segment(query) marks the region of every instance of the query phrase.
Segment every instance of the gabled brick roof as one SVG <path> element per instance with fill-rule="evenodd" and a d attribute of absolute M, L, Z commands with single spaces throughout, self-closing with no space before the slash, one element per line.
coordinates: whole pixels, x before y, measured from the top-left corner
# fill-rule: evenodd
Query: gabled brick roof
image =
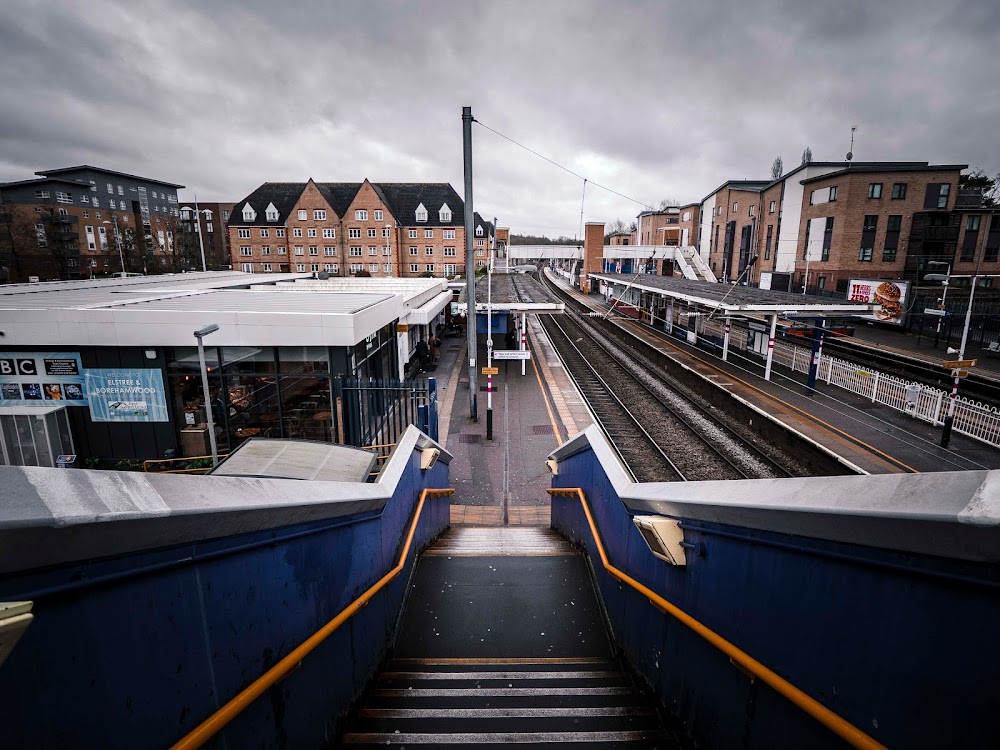
<path fill-rule="evenodd" d="M 266 226 L 284 223 L 304 190 L 306 183 L 264 183 L 246 198 L 235 204 L 231 212 L 228 224 L 232 226 Z M 267 222 L 266 217 L 266 209 L 272 202 L 279 212 L 279 222 Z M 256 213 L 256 218 L 251 221 L 245 221 L 242 212 L 248 202 Z"/>
<path fill-rule="evenodd" d="M 339 217 L 343 218 L 350 205 L 354 200 L 362 186 L 362 183 L 317 183 L 317 188 Z"/>
<path fill-rule="evenodd" d="M 464 222 L 464 202 L 449 183 L 370 183 L 395 219 L 403 226 L 461 226 Z M 229 222 L 230 226 L 265 226 L 285 222 L 305 188 L 306 183 L 264 183 L 246 198 L 235 204 Z M 316 183 L 318 189 L 339 217 L 343 217 L 363 183 Z M 279 210 L 279 222 L 266 222 L 265 210 L 270 202 Z M 257 214 L 253 221 L 245 222 L 242 217 L 243 208 L 248 201 Z M 452 221 L 442 222 L 439 217 L 439 210 L 445 202 L 452 211 Z M 420 204 L 424 204 L 428 217 L 426 222 L 416 222 L 416 209 Z M 477 214 L 477 221 L 483 224 L 485 231 L 492 231 L 492 223 L 483 221 Z"/>
<path fill-rule="evenodd" d="M 399 223 L 404 226 L 461 226 L 464 221 L 464 202 L 449 183 L 373 183 L 374 187 Z M 452 212 L 451 221 L 441 222 L 439 216 L 439 210 L 445 202 Z M 421 203 L 427 211 L 427 221 L 417 223 L 416 218 L 416 209 Z"/>

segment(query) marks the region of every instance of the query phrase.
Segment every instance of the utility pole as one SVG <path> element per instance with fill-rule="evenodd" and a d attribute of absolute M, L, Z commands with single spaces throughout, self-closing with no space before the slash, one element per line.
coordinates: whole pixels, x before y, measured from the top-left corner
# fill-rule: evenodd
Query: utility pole
<path fill-rule="evenodd" d="M 475 275 L 473 252 L 474 215 L 473 204 L 472 171 L 472 126 L 473 118 L 470 106 L 465 106 L 462 114 L 463 130 L 465 228 L 466 275 L 467 293 L 467 335 L 468 343 L 470 416 L 474 421 L 478 421 L 478 410 L 477 403 L 478 381 L 476 367 L 477 347 Z"/>

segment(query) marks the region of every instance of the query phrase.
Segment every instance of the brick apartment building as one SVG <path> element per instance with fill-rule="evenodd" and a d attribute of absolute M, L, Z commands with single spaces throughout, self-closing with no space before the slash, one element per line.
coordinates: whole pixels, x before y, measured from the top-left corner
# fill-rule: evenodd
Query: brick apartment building
<path fill-rule="evenodd" d="M 465 266 L 464 202 L 449 183 L 317 183 L 311 179 L 305 183 L 265 183 L 233 207 L 227 230 L 233 269 L 256 273 L 299 272 L 322 272 L 342 276 L 353 275 L 363 271 L 377 277 L 414 277 L 426 274 L 450 276 L 462 272 Z M 494 228 L 475 213 L 473 244 L 476 268 L 486 267 Z"/>
<path fill-rule="evenodd" d="M 959 195 L 959 176 L 966 165 L 943 165 L 897 166 L 885 164 L 861 167 L 855 166 L 802 181 L 805 187 L 798 246 L 804 249 L 796 263 L 796 288 L 843 289 L 851 277 L 885 278 L 919 281 L 925 271 L 943 272 L 948 264 L 954 273 L 996 273 L 1000 238 L 997 214 L 982 205 L 981 196 Z M 805 279 L 805 257 L 809 259 L 810 277 Z"/>
<path fill-rule="evenodd" d="M 232 263 L 227 225 L 235 203 L 182 201 L 179 211 L 179 232 L 176 240 L 185 246 L 186 255 L 193 255 L 197 260 L 197 268 L 201 269 L 200 260 L 201 246 L 199 242 L 199 231 L 204 245 L 206 265 L 208 270 L 220 270 L 228 267 Z"/>
<path fill-rule="evenodd" d="M 83 278 L 112 273 L 155 273 L 183 268 L 173 240 L 178 220 L 177 190 L 181 185 L 85 165 L 74 167 L 35 172 L 37 178 L 0 184 L 0 281 L 19 282 L 37 277 L 41 280 Z"/>
<path fill-rule="evenodd" d="M 701 236 L 699 243 L 699 253 L 706 259 L 714 274 L 721 280 L 735 280 L 743 274 L 751 257 L 755 241 L 755 230 L 759 216 L 760 195 L 767 185 L 765 181 L 726 181 L 702 201 L 699 217 Z"/>

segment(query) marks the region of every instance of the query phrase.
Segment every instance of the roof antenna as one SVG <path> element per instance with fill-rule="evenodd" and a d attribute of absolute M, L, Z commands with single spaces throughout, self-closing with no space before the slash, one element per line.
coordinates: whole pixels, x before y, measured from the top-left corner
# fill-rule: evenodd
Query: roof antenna
<path fill-rule="evenodd" d="M 846 155 L 847 167 L 849 168 L 853 159 L 853 150 L 854 136 L 857 126 L 851 126 L 851 142 L 850 149 Z"/>

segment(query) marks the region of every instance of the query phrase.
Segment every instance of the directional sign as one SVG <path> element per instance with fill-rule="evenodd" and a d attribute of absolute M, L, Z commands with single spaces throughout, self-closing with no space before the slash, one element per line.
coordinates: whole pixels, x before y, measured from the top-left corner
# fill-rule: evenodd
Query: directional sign
<path fill-rule="evenodd" d="M 948 312 L 947 311 L 934 308 L 926 308 L 923 310 L 924 314 L 936 316 L 947 316 Z"/>
<path fill-rule="evenodd" d="M 531 354 L 529 350 L 519 351 L 521 350 L 496 350 L 492 355 L 494 360 L 531 360 Z"/>
<path fill-rule="evenodd" d="M 962 368 L 975 367 L 977 363 L 977 359 L 967 359 L 963 360 L 952 360 L 942 362 L 942 368 L 952 370 Z"/>
<path fill-rule="evenodd" d="M 499 370 L 495 367 L 482 367 L 482 375 L 499 375 Z"/>

